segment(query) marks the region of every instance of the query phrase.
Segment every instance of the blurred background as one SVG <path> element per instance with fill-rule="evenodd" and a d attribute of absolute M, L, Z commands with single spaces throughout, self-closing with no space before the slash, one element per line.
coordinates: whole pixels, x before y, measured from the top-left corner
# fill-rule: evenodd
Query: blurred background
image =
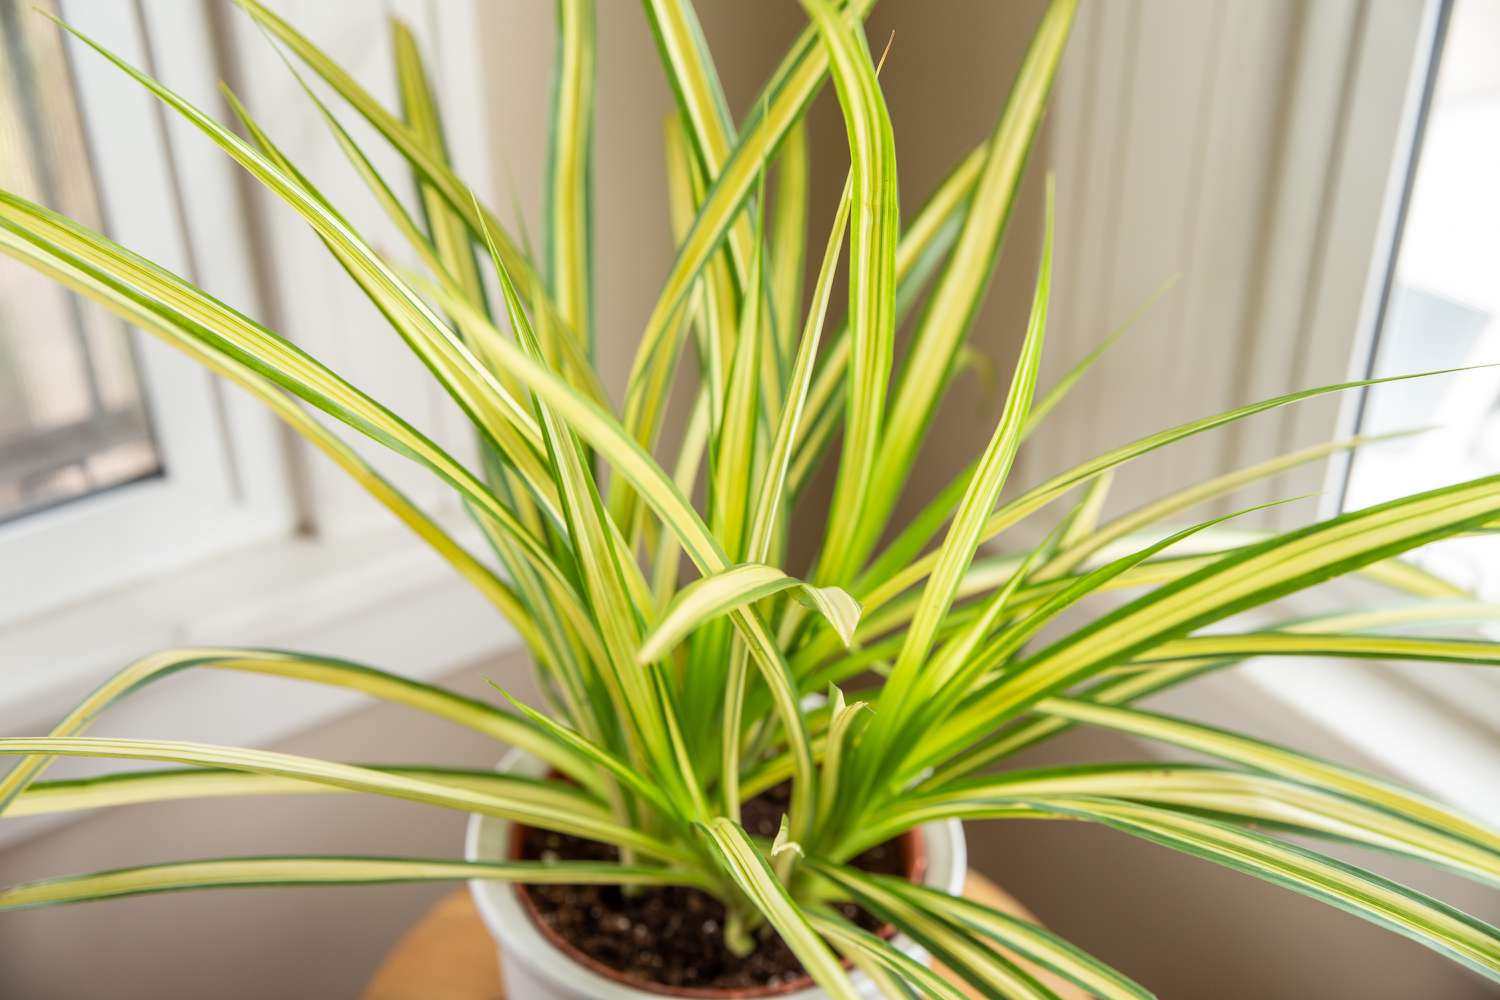
<path fill-rule="evenodd" d="M 1486 0 L 1085 0 L 972 345 L 994 366 L 964 377 L 946 403 L 914 484 L 943 483 L 988 440 L 1024 323 L 1039 245 L 1041 180 L 1053 171 L 1058 191 L 1057 263 L 1046 384 L 1128 320 L 1132 328 L 1021 453 L 1018 486 L 1159 428 L 1293 389 L 1358 377 L 1500 362 L 1500 7 Z M 487 697 L 484 677 L 530 692 L 514 637 L 483 604 L 328 465 L 287 439 L 252 403 L 17 264 L 0 259 L 0 734 L 41 733 L 111 671 L 158 647 L 210 643 L 280 646 L 344 655 Z M 0 184 L 97 226 L 276 328 L 462 454 L 470 446 L 424 372 L 298 220 L 258 192 L 204 141 L 17 0 L 0 0 Z M 970 828 L 972 860 L 1063 934 L 1169 997 L 1479 998 L 1488 987 L 1425 949 L 1296 895 L 1093 828 L 1015 822 Z M 0 915 L 0 998 L 354 997 L 392 944 L 448 887 L 217 891 Z M 538 234 L 554 10 L 543 0 L 280 0 L 272 4 L 394 108 L 389 16 L 405 18 L 425 46 L 456 162 L 483 198 L 520 233 Z M 1475 673 L 1281 664 L 1243 669 L 1167 697 L 1171 710 L 1243 728 L 1405 780 L 1494 822 L 1500 818 L 1500 683 Z M 1327 398 L 1188 441 L 1138 462 L 1115 483 L 1112 509 L 1338 434 L 1442 428 L 1281 477 L 1234 504 L 1312 493 L 1266 522 L 1285 524 L 1493 471 L 1500 462 L 1500 367 Z M 463 820 L 419 807 L 335 796 L 160 805 L 0 827 L 0 883 L 182 857 L 289 852 L 457 855 Z M 618 399 L 639 332 L 671 261 L 661 123 L 673 105 L 644 16 L 634 3 L 600 3 L 595 214 L 602 373 Z M 48 6 L 227 121 L 217 82 L 225 79 L 318 186 L 384 249 L 399 244 L 271 44 L 229 3 L 204 0 L 53 0 Z M 873 48 L 894 40 L 881 79 L 895 124 L 903 214 L 912 215 L 953 165 L 991 130 L 1043 4 L 1037 0 L 882 0 L 867 23 Z M 114 710 L 96 732 L 255 745 L 359 761 L 492 764 L 494 743 L 343 694 L 254 678 L 181 676 Z M 734 113 L 741 117 L 805 19 L 793 0 L 703 4 L 700 14 Z M 811 109 L 814 243 L 827 231 L 848 164 L 839 108 L 827 90 Z M 1493 538 L 1473 538 L 1423 556 L 1464 582 L 1500 599 L 1500 553 Z M 1369 857 L 1359 859 L 1493 922 L 1500 900 L 1470 884 Z M 1046 749 L 1045 759 L 1137 757 L 1151 748 L 1083 732 Z M 382 456 L 375 460 L 415 498 L 444 511 L 440 491 Z M 797 530 L 818 532 L 826 482 L 814 487 Z M 373 155 L 379 140 L 340 107 L 345 123 Z M 402 176 L 394 156 L 374 156 L 388 177 Z"/>

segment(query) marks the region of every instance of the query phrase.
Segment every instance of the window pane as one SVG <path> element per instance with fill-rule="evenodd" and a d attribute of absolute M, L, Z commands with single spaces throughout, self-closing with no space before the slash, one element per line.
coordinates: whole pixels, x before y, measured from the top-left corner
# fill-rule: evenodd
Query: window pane
<path fill-rule="evenodd" d="M 132 346 L 124 326 L 104 310 L 66 292 L 50 280 L 7 257 L 0 257 L 0 521 L 161 472 Z M 55 26 L 33 10 L 33 0 L 0 0 L 0 187 L 41 202 L 97 228 L 100 213 L 67 61 Z"/>
<path fill-rule="evenodd" d="M 1453 7 L 1429 110 L 1373 368 L 1378 376 L 1500 362 L 1500 123 L 1500 6 L 1488 0 L 1458 0 Z M 1367 394 L 1360 431 L 1375 434 L 1429 427 L 1437 429 L 1361 453 L 1351 468 L 1346 507 L 1355 508 L 1500 470 L 1500 368 L 1377 386 Z M 1500 594 L 1500 535 L 1459 540 L 1425 550 L 1432 565 L 1491 595 Z"/>

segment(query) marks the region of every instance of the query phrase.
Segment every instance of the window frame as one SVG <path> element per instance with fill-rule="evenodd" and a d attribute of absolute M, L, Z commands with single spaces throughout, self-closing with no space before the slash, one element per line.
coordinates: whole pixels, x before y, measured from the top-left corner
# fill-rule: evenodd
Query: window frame
<path fill-rule="evenodd" d="M 173 377 L 194 381 L 224 408 L 209 448 L 228 442 L 244 502 L 212 523 L 224 536 L 132 574 L 130 583 L 0 623 L 0 736 L 44 733 L 105 678 L 138 657 L 172 646 L 227 645 L 293 649 L 365 662 L 429 681 L 522 647 L 518 636 L 488 601 L 321 455 L 283 430 L 259 403 L 155 342 L 141 343 Z M 260 194 L 231 161 L 187 124 L 162 114 L 174 176 L 185 184 L 181 236 L 111 234 L 193 279 L 343 371 L 339 348 L 353 310 L 348 280 L 291 210 Z M 225 121 L 228 111 L 215 103 L 219 78 L 234 82 L 253 110 L 295 105 L 313 119 L 300 133 L 291 117 L 266 117 L 276 139 L 297 160 L 333 144 L 301 94 L 271 87 L 287 70 L 247 18 L 222 4 L 96 0 L 62 0 L 71 21 Z M 108 713 L 116 735 L 182 738 L 246 746 L 270 745 L 359 707 L 364 697 L 342 689 L 303 686 L 290 698 L 284 680 L 216 672 L 184 672 L 143 698 L 127 699 Z M 365 46 L 381 37 L 381 49 L 359 53 L 371 74 L 390 72 L 388 40 L 369 23 L 396 14 L 409 23 L 430 60 L 446 118 L 471 122 L 450 139 L 454 162 L 487 201 L 496 199 L 485 122 L 476 116 L 486 88 L 476 0 L 388 0 L 362 7 L 361 38 L 340 38 L 348 24 L 313 0 L 269 0 L 271 5 L 321 44 Z M 479 552 L 485 543 L 449 491 L 418 470 L 374 448 L 362 449 L 460 541 Z M 473 444 L 460 414 L 443 412 L 441 389 L 425 377 L 394 403 L 428 423 L 460 459 Z M 154 500 L 148 483 L 136 494 L 122 489 L 47 512 L 117 525 Z M 356 344 L 366 368 L 348 373 L 355 382 L 411 357 L 397 336 L 386 327 Z M 38 532 L 33 559 L 61 563 L 73 536 Z M 0 829 L 0 847 L 33 836 L 71 817 L 55 817 Z M 276 280 L 287 274 L 318 274 L 319 302 Z M 133 175 L 143 182 L 169 178 L 166 162 L 136 159 Z M 208 483 L 209 499 L 231 496 L 232 478 L 223 475 Z M 98 83 L 121 89 L 118 72 L 87 52 L 103 69 Z M 363 211 L 356 180 L 347 190 L 350 215 Z M 214 252 L 223 244 L 251 247 L 257 256 Z M 74 761 L 58 773 L 95 772 Z M 377 93 L 391 81 L 365 80 Z M 0 564 L 8 568 L 9 550 L 0 547 Z"/>
<path fill-rule="evenodd" d="M 1290 391 L 1364 377 L 1391 253 L 1445 0 L 1330 0 L 1301 4 L 1206 0 L 1182 7 L 1126 0 L 1082 6 L 1050 111 L 1052 156 L 1060 191 L 1058 262 L 1048 337 L 1058 375 L 1142 304 L 1168 275 L 1179 274 L 1178 286 L 1103 357 L 1051 425 L 1043 424 L 1027 449 L 1033 479 L 1115 446 L 1139 433 Z M 1237 728 L 1385 772 L 1498 823 L 1500 802 L 1484 791 L 1500 786 L 1500 677 L 1481 668 L 1269 658 L 1180 687 L 1150 702 L 1169 712 Z M 1351 391 L 1298 403 L 1202 438 L 1193 451 L 1177 444 L 1115 483 L 1110 499 L 1125 509 L 1159 496 L 1163 487 L 1223 472 L 1351 433 L 1361 400 Z M 1319 516 L 1336 515 L 1343 463 L 1313 463 L 1237 493 L 1222 511 L 1288 497 L 1317 495 Z M 1349 580 L 1279 601 L 1274 615 L 1244 618 L 1246 628 L 1348 606 L 1398 600 Z M 1256 527 L 1285 530 L 1312 519 L 1308 504 L 1259 514 Z M 1191 226 L 1157 221 L 1182 219 L 1189 199 L 1199 204 Z"/>
<path fill-rule="evenodd" d="M 1259 328 L 1270 349 L 1255 353 L 1267 395 L 1294 387 L 1368 378 L 1378 344 L 1429 101 L 1452 0 L 1414 0 L 1410 4 L 1311 4 L 1302 27 L 1304 47 L 1290 101 L 1295 108 L 1323 105 L 1323 112 L 1291 121 L 1267 254 L 1287 251 L 1277 237 L 1296 232 L 1306 213 L 1315 219 L 1308 242 L 1292 242 L 1291 264 L 1301 273 L 1281 272 L 1282 287 L 1269 282 L 1262 304 L 1294 289 L 1301 311 L 1291 327 L 1299 336 L 1274 339 L 1264 322 Z M 1500 786 L 1500 678 L 1485 670 L 1439 665 L 1273 658 L 1250 663 L 1200 689 L 1169 700 L 1213 721 L 1234 722 L 1244 706 L 1256 706 L 1263 733 L 1291 745 L 1322 744 L 1326 751 L 1398 777 L 1487 821 L 1500 823 L 1500 804 L 1486 791 Z M 1262 432 L 1285 449 L 1355 434 L 1368 390 L 1357 390 L 1323 402 L 1288 408 Z M 1319 516 L 1340 514 L 1351 462 L 1342 456 L 1268 486 L 1268 495 L 1285 496 L 1320 487 Z M 1391 602 L 1391 595 L 1374 593 L 1351 581 L 1338 581 L 1330 593 L 1301 595 L 1282 611 L 1309 616 L 1331 610 L 1330 600 Z M 1300 163 L 1299 144 L 1329 142 L 1325 164 Z M 1271 617 L 1262 613 L 1246 623 L 1271 625 Z"/>
<path fill-rule="evenodd" d="M 297 521 L 283 443 L 271 417 L 176 351 L 132 327 L 131 337 L 162 473 L 15 518 L 0 527 L 0 626 L 10 625 L 227 551 L 290 534 Z M 171 134 L 159 106 L 146 91 L 123 82 L 119 71 L 72 37 L 64 40 L 106 233 L 117 241 L 171 269 L 205 283 L 231 302 L 255 312 L 253 265 L 246 252 L 245 225 L 231 175 Z M 149 17 L 137 3 L 108 0 L 59 0 L 59 14 L 136 65 L 151 66 L 179 87 L 210 65 L 191 66 L 182 55 L 213 51 L 201 4 L 176 5 L 170 19 L 156 9 Z M 195 254 L 195 236 L 213 234 L 212 253 Z M 170 67 L 152 66 L 156 53 L 172 53 Z"/>

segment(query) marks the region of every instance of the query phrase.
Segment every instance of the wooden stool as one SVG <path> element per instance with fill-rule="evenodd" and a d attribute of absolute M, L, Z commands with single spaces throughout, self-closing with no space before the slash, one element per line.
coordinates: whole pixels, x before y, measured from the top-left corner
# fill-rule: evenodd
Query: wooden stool
<path fill-rule="evenodd" d="M 506 996 L 499 972 L 495 943 L 483 923 L 468 890 L 460 888 L 441 900 L 399 941 L 382 962 L 363 993 L 363 1000 L 505 1000 Z M 1036 920 L 1023 906 L 984 877 L 970 869 L 965 884 L 964 896 L 1019 917 Z M 1066 1000 L 1082 1000 L 1087 996 L 1075 986 L 1018 958 L 1018 962 Z"/>

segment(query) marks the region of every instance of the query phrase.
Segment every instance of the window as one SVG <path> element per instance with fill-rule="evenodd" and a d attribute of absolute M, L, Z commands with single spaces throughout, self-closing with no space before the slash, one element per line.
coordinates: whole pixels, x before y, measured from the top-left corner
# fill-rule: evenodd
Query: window
<path fill-rule="evenodd" d="M 1493 56 L 1500 43 L 1500 8 L 1483 0 L 1458 0 L 1452 6 L 1410 176 L 1400 233 L 1368 366 L 1374 376 L 1500 363 L 1500 102 L 1500 68 Z M 1432 429 L 1362 453 L 1351 465 L 1345 488 L 1345 507 L 1358 508 L 1416 491 L 1493 473 L 1500 468 L 1500 369 L 1484 368 L 1458 374 L 1373 387 L 1362 401 L 1357 426 L 1363 434 L 1387 434 L 1424 428 Z M 1482 536 L 1434 546 L 1418 555 L 1434 568 L 1491 597 L 1500 597 L 1500 536 Z"/>
<path fill-rule="evenodd" d="M 6 259 L 0 262 L 0 521 L 154 475 L 161 469 L 132 344 L 124 326 L 101 308 L 76 297 L 28 267 Z M 52 206 L 94 226 L 99 226 L 98 194 L 61 40 L 51 23 L 32 14 L 20 0 L 0 1 L 0 143 L 7 153 L 0 160 L 0 186 Z"/>
<path fill-rule="evenodd" d="M 0 567 L 0 627 L 27 620 L 223 551 L 290 531 L 293 521 L 280 447 L 269 419 L 229 394 L 193 363 L 8 258 L 0 260 Z M 252 311 L 250 265 L 233 228 L 242 225 L 227 164 L 194 160 L 205 151 L 185 145 L 146 92 L 124 84 L 117 70 L 64 35 L 25 0 L 0 0 L 0 184 L 101 229 L 119 242 L 203 283 L 228 300 Z M 212 66 L 197 67 L 207 85 L 195 79 L 183 53 L 210 53 L 208 26 L 198 5 L 151 5 L 95 0 L 52 0 L 52 10 L 131 61 L 170 76 L 174 86 L 212 94 Z M 195 241 L 193 233 L 213 231 L 219 239 Z"/>
<path fill-rule="evenodd" d="M 130 330 L 0 256 L 0 346 L 22 345 L 0 356 L 0 735 L 45 731 L 87 690 L 136 657 L 169 646 L 207 643 L 299 648 L 390 666 L 414 677 L 435 677 L 511 646 L 515 639 L 487 602 L 321 455 L 294 444 L 260 404 L 141 331 Z M 62 35 L 24 0 L 0 0 L 0 183 L 79 218 L 276 329 L 462 453 L 470 443 L 465 422 L 300 219 L 249 184 L 223 152 L 88 48 Z M 275 49 L 233 5 L 155 0 L 50 0 L 63 19 L 222 120 L 233 120 L 217 88 L 227 78 L 288 151 L 364 230 L 383 219 Z M 334 6 L 315 0 L 270 1 L 394 108 L 389 15 L 404 17 L 428 51 L 450 120 L 475 123 L 484 85 L 472 0 L 371 0 Z M 203 673 L 174 680 L 172 696 L 123 705 L 112 717 L 116 732 L 263 745 L 359 703 L 358 695 L 329 689 L 287 703 L 279 682 Z M 373 445 L 365 454 L 436 516 L 464 517 L 441 482 Z M 453 151 L 461 168 L 493 202 L 484 128 L 454 129 Z M 89 400 L 91 377 L 107 412 L 125 411 L 107 440 Z M 15 473 L 24 452 L 42 456 L 53 478 Z M 128 440 L 130 464 L 107 447 Z M 23 322 L 9 318 L 18 303 L 29 311 Z M 380 166 L 399 181 L 399 163 Z"/>

